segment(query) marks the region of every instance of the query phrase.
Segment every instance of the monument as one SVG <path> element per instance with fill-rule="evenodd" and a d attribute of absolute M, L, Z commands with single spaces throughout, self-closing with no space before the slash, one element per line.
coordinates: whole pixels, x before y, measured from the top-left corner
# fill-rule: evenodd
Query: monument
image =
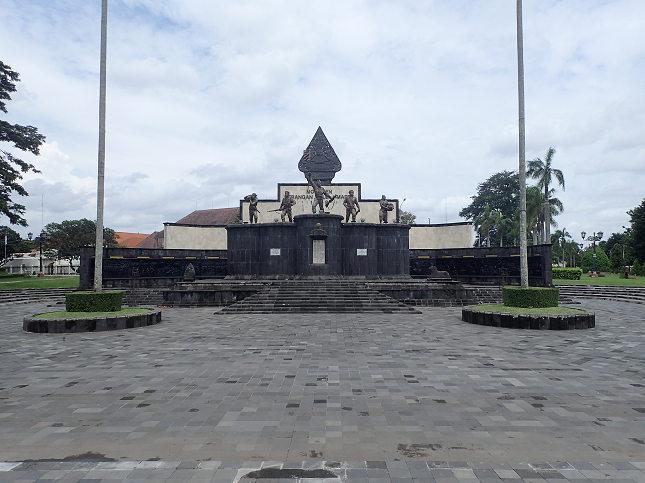
<path fill-rule="evenodd" d="M 392 279 L 409 278 L 409 225 L 389 223 L 387 213 L 398 208 L 398 200 L 388 201 L 384 194 L 381 200 L 361 200 L 360 195 L 361 184 L 333 184 L 332 180 L 343 165 L 319 126 L 298 164 L 299 170 L 304 173 L 307 184 L 278 185 L 278 198 L 274 200 L 258 200 L 255 194 L 247 196 L 241 201 L 242 224 L 227 226 L 227 279 L 280 279 L 341 278 Z M 282 212 L 281 222 L 277 222 L 269 214 L 275 211 Z M 360 223 L 356 219 L 360 212 Z"/>

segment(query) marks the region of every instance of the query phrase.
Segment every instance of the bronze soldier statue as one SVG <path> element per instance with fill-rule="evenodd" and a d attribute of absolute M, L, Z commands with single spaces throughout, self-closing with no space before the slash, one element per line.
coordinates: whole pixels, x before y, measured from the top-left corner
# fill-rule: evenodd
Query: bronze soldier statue
<path fill-rule="evenodd" d="M 356 222 L 356 217 L 360 210 L 359 204 L 357 199 L 354 195 L 354 191 L 350 190 L 348 195 L 344 197 L 343 205 L 345 206 L 346 210 L 346 214 L 345 223 L 347 223 L 351 214 L 352 222 Z"/>
<path fill-rule="evenodd" d="M 294 197 L 290 195 L 289 191 L 285 191 L 285 193 L 280 206 L 281 216 L 282 222 L 285 222 L 285 217 L 288 217 L 290 223 L 293 222 L 292 215 L 292 208 L 296 203 Z"/>
<path fill-rule="evenodd" d="M 334 199 L 330 194 L 325 191 L 321 184 L 320 180 L 314 183 L 312 178 L 311 173 L 307 172 L 307 179 L 313 190 L 314 194 L 314 200 L 312 203 L 312 212 L 316 215 L 316 208 L 319 207 L 319 213 L 324 213 L 324 198 L 327 197 L 330 201 Z"/>
<path fill-rule="evenodd" d="M 393 211 L 394 207 L 393 203 L 388 202 L 385 195 L 381 195 L 383 196 L 379 202 L 380 207 L 379 214 L 379 223 L 388 223 L 388 211 Z"/>
<path fill-rule="evenodd" d="M 244 197 L 244 201 L 249 202 L 249 223 L 258 223 L 258 207 L 257 209 L 258 198 L 256 193 L 253 193 Z"/>

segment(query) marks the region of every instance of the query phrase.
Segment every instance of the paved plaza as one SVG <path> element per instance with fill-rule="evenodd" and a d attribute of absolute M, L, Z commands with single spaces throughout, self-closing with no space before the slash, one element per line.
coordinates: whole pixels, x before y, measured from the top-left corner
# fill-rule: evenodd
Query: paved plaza
<path fill-rule="evenodd" d="M 82 334 L 36 334 L 22 332 L 22 316 L 49 310 L 46 303 L 0 305 L 0 482 L 122 482 L 215 482 L 340 481 L 363 482 L 505 483 L 566 481 L 645 482 L 645 310 L 638 304 L 582 299 L 581 306 L 596 311 L 596 328 L 582 331 L 527 331 L 478 326 L 461 322 L 459 308 L 421 308 L 423 314 L 220 315 L 215 308 L 164 309 L 161 324 L 140 329 Z"/>

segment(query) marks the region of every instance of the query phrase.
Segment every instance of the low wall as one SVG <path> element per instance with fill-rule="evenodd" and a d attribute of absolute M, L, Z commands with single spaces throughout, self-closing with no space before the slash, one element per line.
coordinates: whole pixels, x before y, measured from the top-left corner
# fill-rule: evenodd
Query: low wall
<path fill-rule="evenodd" d="M 159 249 L 115 248 L 103 248 L 103 287 L 110 288 L 149 288 L 156 287 L 163 288 L 172 286 L 177 282 L 184 281 L 184 273 L 187 267 L 191 262 L 195 269 L 196 279 L 224 278 L 226 274 L 226 250 L 181 250 Z M 94 247 L 83 247 L 81 251 L 81 261 L 79 270 L 80 278 L 79 290 L 87 290 L 93 288 L 94 270 Z"/>
<path fill-rule="evenodd" d="M 519 247 L 493 247 L 489 248 L 470 248 L 426 250 L 410 250 L 410 276 L 421 278 L 430 276 L 430 268 L 433 264 L 439 271 L 448 271 L 452 279 L 467 283 L 483 283 L 501 285 L 520 285 L 520 262 Z M 552 286 L 551 245 L 537 245 L 527 247 L 528 256 L 529 282 L 531 286 Z"/>

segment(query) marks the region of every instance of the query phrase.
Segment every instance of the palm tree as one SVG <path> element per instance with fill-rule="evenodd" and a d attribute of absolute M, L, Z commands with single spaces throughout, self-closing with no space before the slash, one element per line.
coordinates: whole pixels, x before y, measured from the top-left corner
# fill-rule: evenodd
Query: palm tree
<path fill-rule="evenodd" d="M 528 162 L 527 176 L 531 177 L 538 180 L 537 187 L 544 191 L 544 239 L 547 243 L 550 239 L 550 230 L 551 222 L 550 218 L 551 210 L 549 201 L 549 197 L 552 192 L 550 186 L 554 177 L 563 190 L 565 189 L 565 183 L 563 173 L 558 169 L 552 168 L 552 163 L 556 150 L 551 146 L 547 152 L 543 162 L 540 158 L 536 158 Z"/>
<path fill-rule="evenodd" d="M 557 230 L 552 236 L 553 244 L 558 246 L 562 251 L 562 262 L 563 268 L 565 265 L 565 249 L 567 245 L 567 238 L 571 238 L 569 231 L 568 233 L 565 227 L 561 230 Z"/>
<path fill-rule="evenodd" d="M 504 235 L 508 234 L 513 232 L 514 226 L 513 220 L 511 218 L 503 216 L 502 212 L 498 211 L 491 214 L 491 216 L 496 233 L 500 240 L 500 247 L 503 247 L 503 239 Z"/>
<path fill-rule="evenodd" d="M 526 188 L 526 229 L 531 232 L 532 236 L 533 245 L 538 245 L 538 235 L 541 235 L 542 230 L 543 210 L 542 211 L 543 203 L 543 196 L 539 188 L 535 186 L 530 186 Z"/>

